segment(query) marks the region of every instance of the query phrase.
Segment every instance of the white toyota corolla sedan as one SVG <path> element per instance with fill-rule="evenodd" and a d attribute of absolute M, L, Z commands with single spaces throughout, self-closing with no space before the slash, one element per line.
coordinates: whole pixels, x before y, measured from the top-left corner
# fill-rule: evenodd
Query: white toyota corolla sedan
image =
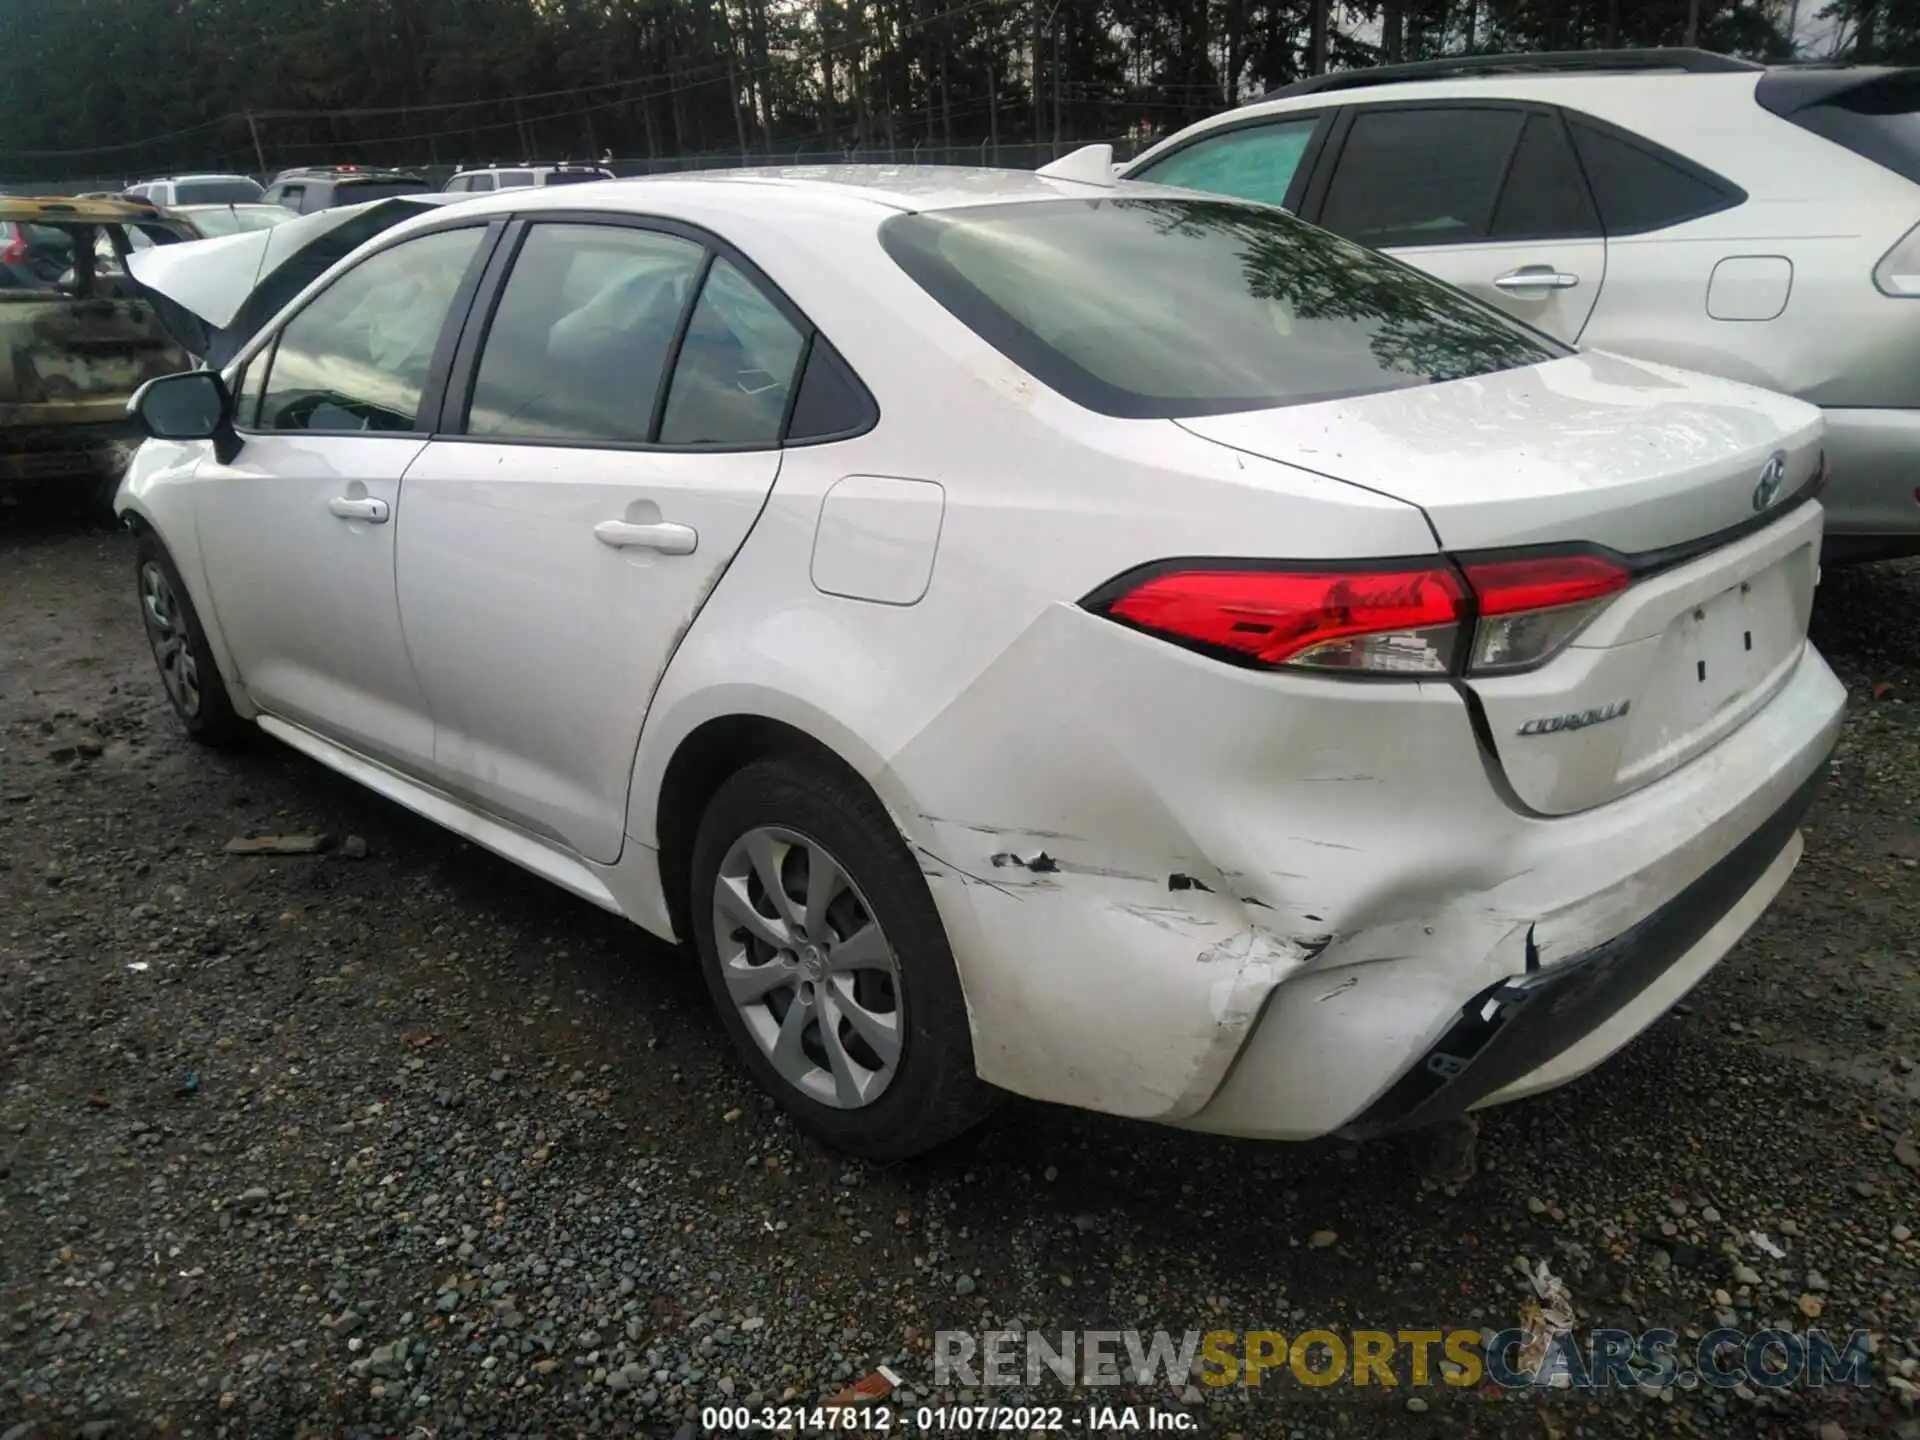
<path fill-rule="evenodd" d="M 1821 534 L 1822 418 L 1811 406 L 1737 384 L 1563 346 L 1406 267 L 1267 208 L 1152 187 L 988 171 L 839 169 L 628 181 L 424 206 L 330 265 L 212 370 L 153 381 L 135 403 L 150 431 L 117 501 L 137 535 L 140 604 L 169 698 L 193 737 L 226 744 L 258 729 L 661 937 L 692 942 L 744 1064 L 812 1132 L 849 1152 L 898 1157 L 954 1136 L 1003 1092 L 1231 1135 L 1292 1138 L 1405 1129 L 1558 1084 L 1594 1066 L 1676 1002 L 1758 918 L 1800 857 L 1798 828 L 1841 724 L 1843 689 L 1805 637 Z"/>

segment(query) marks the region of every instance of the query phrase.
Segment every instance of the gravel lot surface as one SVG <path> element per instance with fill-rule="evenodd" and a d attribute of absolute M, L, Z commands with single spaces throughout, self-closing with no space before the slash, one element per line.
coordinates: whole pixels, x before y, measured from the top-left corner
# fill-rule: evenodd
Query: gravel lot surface
<path fill-rule="evenodd" d="M 1082 1390 L 1071 1403 L 1142 1401 L 1195 1415 L 1207 1435 L 1257 1437 L 1920 1436 L 1920 1167 L 1920 566 L 1829 573 L 1815 632 L 1854 694 L 1836 775 L 1810 820 L 1806 860 L 1772 913 L 1682 1008 L 1581 1084 L 1489 1115 L 1479 1138 L 1480 1174 L 1453 1193 L 1422 1183 L 1412 1142 L 1282 1147 L 1218 1142 L 1016 1101 L 951 1153 L 892 1170 L 847 1163 L 799 1139 L 733 1064 L 693 966 L 634 930 L 269 743 L 234 759 L 191 749 L 168 713 L 137 623 L 127 536 L 44 523 L 0 536 L 0 1440 L 82 1435 L 696 1435 L 703 1402 L 815 1400 L 888 1363 L 923 1402 L 937 1328 L 1506 1328 L 1527 1295 L 1516 1262 L 1546 1260 L 1568 1285 L 1580 1324 L 1702 1332 L 1719 1325 L 1873 1331 L 1878 1351 L 1869 1388 L 1484 1393 L 1268 1383 L 1258 1391 Z M 312 856 L 230 856 L 229 839 L 263 833 L 333 836 Z"/>

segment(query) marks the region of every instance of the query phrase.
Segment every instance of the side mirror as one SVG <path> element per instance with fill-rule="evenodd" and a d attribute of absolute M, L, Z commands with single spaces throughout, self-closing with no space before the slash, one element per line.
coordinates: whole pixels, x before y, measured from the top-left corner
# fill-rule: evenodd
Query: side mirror
<path fill-rule="evenodd" d="M 128 403 L 128 409 L 154 438 L 177 441 L 213 440 L 217 459 L 229 462 L 239 450 L 239 439 L 232 426 L 232 399 L 220 374 L 209 370 L 198 370 L 155 378 L 142 385 Z"/>

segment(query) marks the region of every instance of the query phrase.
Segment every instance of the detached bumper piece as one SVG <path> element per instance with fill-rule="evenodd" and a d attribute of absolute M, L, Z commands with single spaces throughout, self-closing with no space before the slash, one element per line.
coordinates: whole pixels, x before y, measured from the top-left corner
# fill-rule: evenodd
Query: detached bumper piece
<path fill-rule="evenodd" d="M 1499 982 L 1469 1000 L 1442 1038 L 1342 1134 L 1366 1139 L 1457 1118 L 1479 1102 L 1550 1061 L 1613 1017 L 1682 957 L 1752 888 L 1789 843 L 1827 775 L 1824 762 L 1790 799 L 1726 857 L 1668 903 L 1610 941 L 1547 970 Z"/>

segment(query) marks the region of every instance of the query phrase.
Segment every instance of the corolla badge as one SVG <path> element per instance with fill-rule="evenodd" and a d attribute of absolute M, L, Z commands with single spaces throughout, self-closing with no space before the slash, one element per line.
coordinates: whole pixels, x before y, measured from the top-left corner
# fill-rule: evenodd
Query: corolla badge
<path fill-rule="evenodd" d="M 1529 719 L 1520 726 L 1517 733 L 1522 736 L 1542 735 L 1584 728 L 1616 719 L 1629 713 L 1631 702 L 1626 698 L 1607 705 L 1575 712 Z"/>
<path fill-rule="evenodd" d="M 1752 494 L 1752 507 L 1755 512 L 1765 511 L 1778 497 L 1785 479 L 1787 464 L 1787 457 L 1785 451 L 1776 451 L 1769 458 L 1761 472 Z"/>

